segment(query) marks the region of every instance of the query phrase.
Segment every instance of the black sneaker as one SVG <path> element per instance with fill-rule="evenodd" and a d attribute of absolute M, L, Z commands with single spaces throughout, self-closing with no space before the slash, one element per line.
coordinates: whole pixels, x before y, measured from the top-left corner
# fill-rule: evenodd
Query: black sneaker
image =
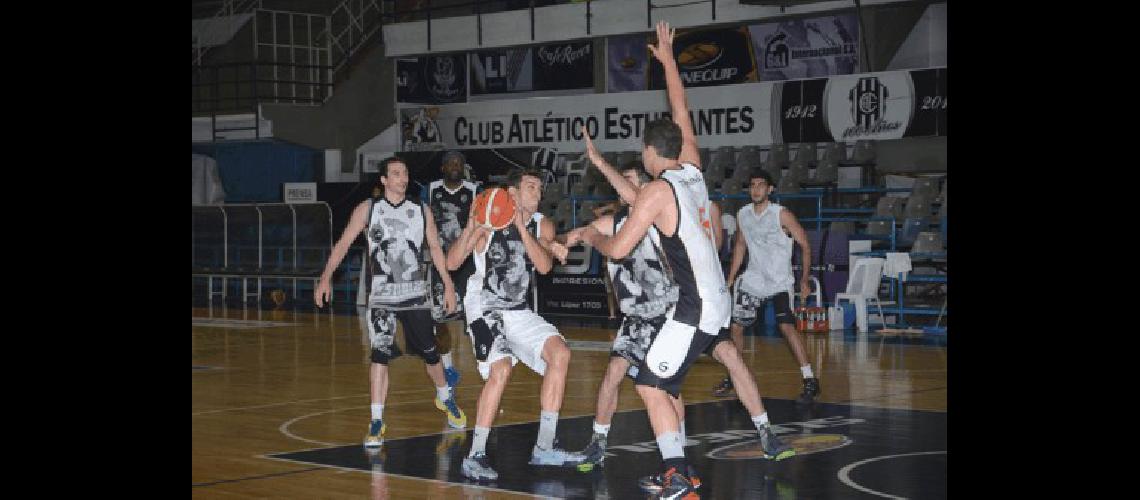
<path fill-rule="evenodd" d="M 607 436 L 599 433 L 594 433 L 590 441 L 586 447 L 581 453 L 586 456 L 586 461 L 578 467 L 582 469 L 584 464 L 589 464 L 598 466 L 602 466 L 605 458 L 605 452 L 607 444 Z"/>
<path fill-rule="evenodd" d="M 688 500 L 701 498 L 696 494 L 694 485 L 690 479 L 671 466 L 662 476 L 661 490 L 653 497 L 664 500 L 674 500 L 683 499 Z"/>
<path fill-rule="evenodd" d="M 770 425 L 764 425 L 762 429 L 758 431 L 759 438 L 762 449 L 766 455 L 765 457 L 774 461 L 778 461 L 795 455 L 795 449 L 783 443 L 771 430 Z"/>
<path fill-rule="evenodd" d="M 803 389 L 799 397 L 800 401 L 805 403 L 813 401 L 816 396 L 820 393 L 820 387 L 817 377 L 805 378 L 803 384 Z"/>
<path fill-rule="evenodd" d="M 729 377 L 725 377 L 722 381 L 718 386 L 714 387 L 713 392 L 714 397 L 727 397 L 732 395 L 734 390 L 733 385 Z"/>
<path fill-rule="evenodd" d="M 662 474 L 654 474 L 653 475 L 645 476 L 639 479 L 639 488 L 648 493 L 656 494 L 662 491 Z M 687 465 L 687 476 L 694 490 L 698 490 L 701 486 L 701 482 L 699 478 L 696 474 L 695 468 L 691 465 Z"/>

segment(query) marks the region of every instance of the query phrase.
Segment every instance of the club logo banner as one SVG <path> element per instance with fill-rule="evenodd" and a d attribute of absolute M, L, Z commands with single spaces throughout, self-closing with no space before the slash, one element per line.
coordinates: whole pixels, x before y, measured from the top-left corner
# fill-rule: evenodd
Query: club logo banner
<path fill-rule="evenodd" d="M 536 47 L 533 51 L 534 83 L 535 90 L 562 90 L 569 89 L 590 88 L 594 87 L 594 62 L 593 41 L 578 43 L 570 43 L 543 45 Z"/>
<path fill-rule="evenodd" d="M 782 82 L 761 82 L 686 89 L 694 131 L 702 148 L 783 143 L 897 139 L 903 137 L 946 134 L 948 117 L 946 84 L 948 75 L 946 67 L 922 70 L 871 73 Z M 435 106 L 398 106 L 406 151 L 458 148 L 546 147 L 564 152 L 581 152 L 584 148 L 581 126 L 585 128 L 602 151 L 640 151 L 645 126 L 653 119 L 670 117 L 664 91 L 644 91 L 465 103 Z"/>
<path fill-rule="evenodd" d="M 555 90 L 592 89 L 594 85 L 593 43 L 588 41 L 543 45 L 525 48 L 471 52 L 471 95 L 487 95 Z"/>
<path fill-rule="evenodd" d="M 913 115 L 913 84 L 909 72 L 899 71 L 834 77 L 827 80 L 825 95 L 825 113 L 832 140 L 841 141 L 898 139 L 904 136 Z"/>
<path fill-rule="evenodd" d="M 859 35 L 857 17 L 854 13 L 752 25 L 748 27 L 758 70 L 760 81 L 774 81 L 804 78 L 821 77 L 854 73 L 858 67 L 858 57 Z"/>
<path fill-rule="evenodd" d="M 414 59 L 396 60 L 396 76 L 397 102 L 409 103 L 440 104 L 463 102 L 467 101 L 466 76 L 466 57 L 461 55 L 442 55 L 438 56 L 427 56 Z"/>
<path fill-rule="evenodd" d="M 645 90 L 646 86 L 650 54 L 647 49 L 647 36 L 640 34 L 607 37 L 607 91 L 611 93 L 637 91 Z"/>

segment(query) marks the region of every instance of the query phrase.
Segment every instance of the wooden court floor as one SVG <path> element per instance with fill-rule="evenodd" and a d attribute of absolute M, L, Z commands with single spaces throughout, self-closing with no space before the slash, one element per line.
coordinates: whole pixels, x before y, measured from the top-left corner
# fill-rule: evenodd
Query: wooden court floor
<path fill-rule="evenodd" d="M 369 419 L 367 344 L 355 315 L 215 307 L 192 309 L 192 495 L 197 498 L 530 498 L 534 495 L 411 477 L 289 462 L 265 457 L 270 454 L 360 443 Z M 805 335 L 806 346 L 823 389 L 818 401 L 862 407 L 946 412 L 946 342 L 899 342 L 897 338 L 835 333 Z M 391 384 L 385 411 L 388 440 L 445 432 L 445 418 L 433 405 L 434 394 L 420 359 L 406 355 L 391 363 Z M 574 350 L 560 418 L 594 415 L 598 383 L 607 362 L 610 331 L 604 328 L 559 326 Z M 783 337 L 776 336 L 746 337 L 745 360 L 756 376 L 763 398 L 795 399 L 801 388 L 800 372 Z M 519 364 L 504 395 L 496 426 L 537 421 L 540 377 Z M 481 384 L 468 338 L 462 335 L 452 355 L 462 375 L 456 394 L 472 428 Z M 682 390 L 688 404 L 715 401 L 710 389 L 724 376 L 724 367 L 704 356 L 690 372 Z M 620 391 L 618 412 L 645 408 L 628 381 Z"/>

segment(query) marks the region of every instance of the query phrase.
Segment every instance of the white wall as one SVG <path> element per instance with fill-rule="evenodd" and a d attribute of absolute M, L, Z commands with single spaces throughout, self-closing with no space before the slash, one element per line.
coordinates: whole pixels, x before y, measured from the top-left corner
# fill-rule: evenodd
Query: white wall
<path fill-rule="evenodd" d="M 737 0 L 716 0 L 716 20 L 712 19 L 712 8 L 709 2 L 652 10 L 652 19 L 647 21 L 645 2 L 621 0 L 592 1 L 591 11 L 592 15 L 591 33 L 586 33 L 586 3 L 554 5 L 535 9 L 535 39 L 531 39 L 529 9 L 482 15 L 482 45 L 478 39 L 476 15 L 431 20 L 432 42 L 429 51 L 427 40 L 427 21 L 388 24 L 383 27 L 385 53 L 387 57 L 470 50 L 476 48 L 502 47 L 583 38 L 652 31 L 651 24 L 662 19 L 679 28 L 761 20 L 774 17 L 815 13 L 854 8 L 853 1 L 827 1 L 787 7 L 743 5 Z M 899 3 L 906 0 L 864 0 L 860 3 L 865 6 Z M 655 0 L 655 4 L 663 4 L 665 0 Z"/>

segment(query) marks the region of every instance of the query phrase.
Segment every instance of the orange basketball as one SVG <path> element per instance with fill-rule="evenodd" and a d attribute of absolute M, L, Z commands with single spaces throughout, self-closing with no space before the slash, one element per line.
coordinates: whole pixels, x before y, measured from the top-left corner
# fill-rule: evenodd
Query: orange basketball
<path fill-rule="evenodd" d="M 497 230 L 507 227 L 512 221 L 515 214 L 516 206 L 506 188 L 495 187 L 484 191 L 477 195 L 473 202 L 471 209 L 476 223 L 482 226 Z"/>

